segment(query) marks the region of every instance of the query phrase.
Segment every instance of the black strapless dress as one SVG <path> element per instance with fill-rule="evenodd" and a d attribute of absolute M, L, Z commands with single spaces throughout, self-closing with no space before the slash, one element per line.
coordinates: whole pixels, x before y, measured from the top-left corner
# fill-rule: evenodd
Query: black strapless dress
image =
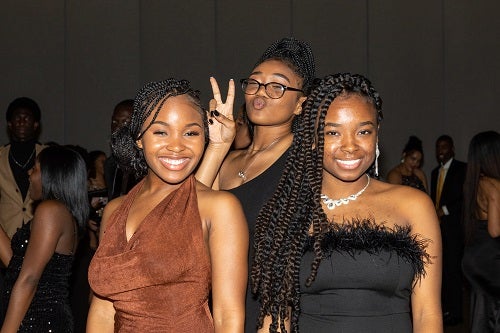
<path fill-rule="evenodd" d="M 19 332 L 56 333 L 63 332 L 73 332 L 73 320 L 69 300 L 69 280 L 73 259 L 73 255 L 66 255 L 55 253 L 47 264 L 40 278 L 36 292 L 25 316 L 18 331 Z M 3 313 L 1 319 L 3 324 L 12 289 L 19 275 L 30 236 L 30 221 L 18 229 L 12 238 L 11 245 L 13 251 L 13 255 L 6 271 L 1 297 L 2 309 Z"/>
<path fill-rule="evenodd" d="M 315 279 L 310 287 L 306 287 L 305 282 L 311 271 L 311 264 L 314 258 L 311 238 L 302 259 L 300 271 L 300 299 L 299 332 L 304 333 L 310 332 L 319 333 L 335 332 L 352 333 L 411 333 L 412 329 L 410 300 L 414 281 L 425 273 L 424 267 L 430 258 L 425 251 L 426 241 L 420 240 L 410 234 L 410 227 L 397 226 L 391 229 L 365 221 L 349 224 L 335 225 L 322 242 L 322 246 L 329 254 L 321 262 Z"/>
<path fill-rule="evenodd" d="M 500 332 L 500 237 L 493 238 L 488 234 L 487 227 L 487 221 L 478 221 L 472 242 L 465 247 L 462 262 L 462 267 L 464 275 L 469 282 L 471 287 L 471 302 L 470 307 L 471 333 L 496 333 Z"/>

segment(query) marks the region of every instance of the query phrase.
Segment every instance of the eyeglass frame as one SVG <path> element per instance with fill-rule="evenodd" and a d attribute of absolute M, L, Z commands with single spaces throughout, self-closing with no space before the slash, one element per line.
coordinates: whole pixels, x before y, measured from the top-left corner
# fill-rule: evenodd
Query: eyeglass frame
<path fill-rule="evenodd" d="M 242 78 L 244 79 L 240 79 L 241 87 L 245 95 L 256 95 L 262 86 L 264 87 L 264 90 L 267 96 L 272 99 L 277 99 L 282 98 L 286 91 L 298 91 L 303 93 L 305 92 L 301 89 L 290 87 L 277 82 L 269 82 L 264 84 L 254 79 L 248 78 Z M 271 84 L 278 85 L 282 87 L 282 92 L 281 96 L 277 97 L 271 97 L 267 91 L 267 86 Z M 243 85 L 245 81 L 253 81 L 257 83 L 258 87 L 255 93 L 247 93 L 244 88 L 243 90 Z"/>

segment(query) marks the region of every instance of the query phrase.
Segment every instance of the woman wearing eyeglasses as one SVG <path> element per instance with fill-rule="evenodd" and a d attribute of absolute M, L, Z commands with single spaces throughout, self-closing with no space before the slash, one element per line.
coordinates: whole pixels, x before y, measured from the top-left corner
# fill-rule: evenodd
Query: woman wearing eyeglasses
<path fill-rule="evenodd" d="M 250 259 L 253 254 L 253 238 L 256 219 L 261 209 L 274 192 L 284 169 L 286 153 L 292 142 L 294 130 L 300 122 L 302 107 L 315 76 L 315 65 L 312 50 L 308 44 L 293 38 L 283 38 L 269 46 L 248 76 L 240 81 L 245 97 L 247 115 L 253 127 L 253 139 L 250 145 L 244 149 L 231 151 L 225 159 L 213 184 L 214 189 L 228 190 L 237 196 L 243 206 L 250 232 Z M 247 289 L 245 332 L 255 332 L 257 328 L 257 316 L 259 309 L 259 302 L 251 295 L 250 285 Z M 211 113 L 219 121 L 224 122 L 225 117 L 218 112 Z M 204 160 L 210 159 L 214 155 L 205 155 Z M 207 183 L 206 179 L 199 179 Z"/>

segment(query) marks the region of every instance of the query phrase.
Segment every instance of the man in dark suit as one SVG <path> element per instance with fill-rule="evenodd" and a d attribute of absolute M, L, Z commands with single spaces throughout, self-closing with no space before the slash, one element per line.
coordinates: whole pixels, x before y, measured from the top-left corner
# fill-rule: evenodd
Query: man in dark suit
<path fill-rule="evenodd" d="M 455 325 L 462 321 L 462 282 L 461 263 L 463 248 L 462 212 L 463 200 L 463 185 L 466 173 L 466 163 L 454 159 L 454 145 L 451 137 L 447 135 L 441 135 L 436 142 L 436 157 L 439 165 L 431 171 L 431 196 L 436 207 L 436 211 L 439 218 L 442 236 L 443 260 L 442 293 L 442 298 L 443 318 L 445 325 Z"/>

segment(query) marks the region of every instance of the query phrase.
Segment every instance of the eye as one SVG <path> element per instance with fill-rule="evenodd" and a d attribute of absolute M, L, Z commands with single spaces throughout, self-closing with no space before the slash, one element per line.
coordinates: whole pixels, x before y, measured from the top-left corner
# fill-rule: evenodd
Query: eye
<path fill-rule="evenodd" d="M 167 134 L 167 132 L 162 130 L 156 130 L 152 133 L 156 136 L 166 136 Z"/>
<path fill-rule="evenodd" d="M 334 130 L 327 130 L 329 131 L 325 131 L 325 136 L 338 136 L 339 134 L 339 132 Z"/>
<path fill-rule="evenodd" d="M 191 137 L 192 136 L 199 136 L 202 134 L 198 131 L 189 131 L 185 133 L 185 136 Z"/>
<path fill-rule="evenodd" d="M 364 129 L 360 131 L 359 134 L 364 135 L 368 135 L 372 133 L 372 131 L 367 129 Z"/>

